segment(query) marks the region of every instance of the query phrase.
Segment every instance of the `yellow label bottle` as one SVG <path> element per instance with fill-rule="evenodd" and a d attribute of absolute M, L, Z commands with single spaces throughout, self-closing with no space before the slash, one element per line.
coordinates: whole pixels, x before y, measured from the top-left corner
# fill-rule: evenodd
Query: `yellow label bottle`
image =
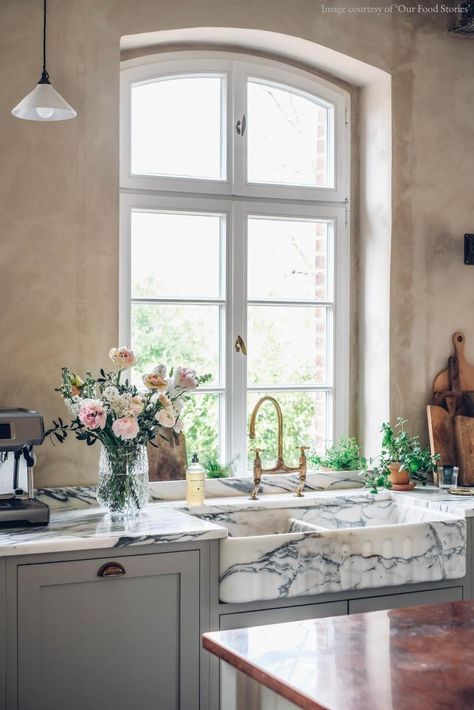
<path fill-rule="evenodd" d="M 186 502 L 189 507 L 194 506 L 203 505 L 205 498 L 205 472 L 199 462 L 198 456 L 194 452 L 192 459 L 192 463 L 188 468 L 186 474 Z"/>

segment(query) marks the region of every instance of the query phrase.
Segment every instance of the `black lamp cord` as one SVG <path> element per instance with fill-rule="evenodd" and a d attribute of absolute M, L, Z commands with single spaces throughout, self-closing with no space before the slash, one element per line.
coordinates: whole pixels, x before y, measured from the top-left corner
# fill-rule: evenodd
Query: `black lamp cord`
<path fill-rule="evenodd" d="M 41 84 L 48 84 L 50 83 L 49 79 L 49 75 L 46 69 L 46 33 L 47 11 L 47 0 L 44 0 L 43 17 L 43 68 L 41 78 L 39 82 Z"/>

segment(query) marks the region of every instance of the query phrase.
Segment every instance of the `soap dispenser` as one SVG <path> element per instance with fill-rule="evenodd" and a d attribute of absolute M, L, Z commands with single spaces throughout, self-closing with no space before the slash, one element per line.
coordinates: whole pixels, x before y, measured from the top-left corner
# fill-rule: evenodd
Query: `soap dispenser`
<path fill-rule="evenodd" d="M 188 468 L 186 474 L 186 502 L 189 507 L 203 505 L 205 498 L 205 472 L 202 466 L 200 465 L 197 453 L 193 453 L 192 462 Z"/>

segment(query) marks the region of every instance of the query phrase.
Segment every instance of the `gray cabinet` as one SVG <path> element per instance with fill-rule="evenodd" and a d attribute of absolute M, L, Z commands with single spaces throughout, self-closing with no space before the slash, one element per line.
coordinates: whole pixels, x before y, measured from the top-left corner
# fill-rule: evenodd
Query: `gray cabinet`
<path fill-rule="evenodd" d="M 18 565 L 18 671 L 18 710 L 131 710 L 136 707 L 151 710 L 197 710 L 199 706 L 199 663 L 200 641 L 199 610 L 199 551 L 113 557 L 67 562 Z M 97 576 L 101 566 L 112 560 L 122 566 L 114 569 L 118 576 Z"/>
<path fill-rule="evenodd" d="M 318 618 L 347 614 L 348 610 L 347 601 L 338 601 L 318 604 L 302 605 L 280 608 L 221 615 L 220 620 L 220 629 L 225 630 L 255 626 Z"/>
<path fill-rule="evenodd" d="M 423 591 L 373 597 L 355 599 L 349 600 L 349 613 L 363 613 L 373 611 L 408 607 L 426 604 L 433 604 L 463 600 L 463 589 L 460 585 L 459 587 L 441 588 Z"/>

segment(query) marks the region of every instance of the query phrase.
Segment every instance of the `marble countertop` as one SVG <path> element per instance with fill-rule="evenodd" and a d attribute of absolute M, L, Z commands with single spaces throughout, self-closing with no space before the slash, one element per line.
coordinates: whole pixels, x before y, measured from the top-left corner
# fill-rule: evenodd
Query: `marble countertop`
<path fill-rule="evenodd" d="M 157 503 L 150 503 L 135 519 L 117 521 L 113 520 L 101 509 L 96 507 L 67 510 L 51 510 L 51 519 L 48 526 L 35 528 L 25 527 L 0 530 L 0 557 L 40 553 L 107 548 L 119 548 L 157 543 L 171 543 L 213 539 L 227 537 L 227 529 L 187 514 L 168 505 Z"/>
<path fill-rule="evenodd" d="M 117 522 L 112 520 L 98 507 L 93 487 L 64 487 L 38 490 L 37 497 L 51 507 L 51 520 L 49 526 L 42 528 L 19 528 L 0 530 L 0 557 L 36 553 L 56 552 L 70 550 L 110 548 L 144 544 L 227 538 L 227 530 L 222 526 L 187 514 L 184 500 L 152 501 L 136 520 Z M 469 517 L 474 515 L 474 498 L 457 498 L 447 493 L 441 493 L 436 489 L 421 488 L 412 492 L 390 494 L 409 504 L 418 505 L 453 514 Z M 259 501 L 251 502 L 245 495 L 208 499 L 207 504 L 213 508 L 223 506 L 227 509 L 240 506 L 244 503 L 258 508 L 260 503 L 268 507 L 278 507 L 296 501 L 292 493 L 283 492 L 261 495 Z M 336 490 L 308 491 L 303 499 L 309 506 L 320 498 L 330 498 L 349 495 L 347 489 Z M 351 489 L 350 495 L 367 495 L 367 489 Z"/>
<path fill-rule="evenodd" d="M 474 707 L 474 687 L 472 681 L 472 668 L 474 664 L 474 602 L 455 602 L 442 604 L 294 622 L 203 634 L 204 648 L 296 705 L 307 710 L 366 710 L 371 707 L 380 710 L 461 710 Z"/>

